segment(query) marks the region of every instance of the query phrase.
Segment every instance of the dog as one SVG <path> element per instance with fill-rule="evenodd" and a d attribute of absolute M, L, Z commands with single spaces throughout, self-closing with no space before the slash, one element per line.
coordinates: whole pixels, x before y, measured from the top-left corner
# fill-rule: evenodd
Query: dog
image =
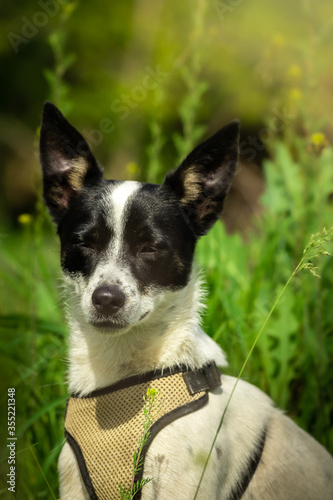
<path fill-rule="evenodd" d="M 220 347 L 200 329 L 202 294 L 193 259 L 197 239 L 207 233 L 219 217 L 238 162 L 239 122 L 231 122 L 192 151 L 178 168 L 169 173 L 161 185 L 127 181 L 106 180 L 86 141 L 53 104 L 47 102 L 44 106 L 40 138 L 40 154 L 43 176 L 43 197 L 58 230 L 61 244 L 61 264 L 67 291 L 67 311 L 70 328 L 69 369 L 70 409 L 71 426 L 59 458 L 60 493 L 62 500 L 121 498 L 108 487 L 109 477 L 123 466 L 122 460 L 101 451 L 108 443 L 98 444 L 98 431 L 107 434 L 115 429 L 101 413 L 101 398 L 118 396 L 128 385 L 133 394 L 120 413 L 129 410 L 130 417 L 120 416 L 121 425 L 126 425 L 131 417 L 131 401 L 136 398 L 136 387 L 144 388 L 170 379 L 187 388 L 183 405 L 169 414 L 180 416 L 160 426 L 145 452 L 142 477 L 151 479 L 136 495 L 144 500 L 193 499 L 211 446 L 214 445 L 196 498 L 211 500 L 333 500 L 333 458 L 324 448 L 273 405 L 268 396 L 247 382 L 240 380 L 228 404 L 236 379 L 216 371 L 216 367 L 226 367 L 226 358 Z M 89 440 L 87 451 L 73 436 L 73 432 L 80 434 L 80 423 L 76 424 L 78 418 L 86 418 L 89 412 L 91 420 L 83 425 L 82 440 Z M 113 418 L 118 410 L 113 401 L 107 415 Z M 214 444 L 214 438 L 224 412 L 224 420 Z M 172 385 L 171 392 L 177 397 L 177 391 Z"/>

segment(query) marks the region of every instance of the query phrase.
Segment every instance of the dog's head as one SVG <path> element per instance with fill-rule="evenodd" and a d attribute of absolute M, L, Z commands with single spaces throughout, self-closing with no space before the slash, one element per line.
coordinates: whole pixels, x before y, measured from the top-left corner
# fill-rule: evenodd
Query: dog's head
<path fill-rule="evenodd" d="M 232 122 L 193 150 L 177 169 L 167 175 L 162 185 L 131 182 L 108 181 L 104 179 L 102 171 L 82 135 L 68 122 L 54 105 L 46 103 L 44 107 L 40 141 L 40 155 L 43 173 L 44 200 L 58 228 L 61 244 L 61 264 L 67 282 L 72 284 L 79 315 L 85 323 L 98 332 L 117 334 L 125 333 L 132 327 L 143 323 L 156 313 L 158 306 L 166 295 L 187 287 L 191 274 L 194 250 L 197 239 L 208 231 L 221 214 L 224 202 L 236 167 L 238 152 L 238 122 Z"/>

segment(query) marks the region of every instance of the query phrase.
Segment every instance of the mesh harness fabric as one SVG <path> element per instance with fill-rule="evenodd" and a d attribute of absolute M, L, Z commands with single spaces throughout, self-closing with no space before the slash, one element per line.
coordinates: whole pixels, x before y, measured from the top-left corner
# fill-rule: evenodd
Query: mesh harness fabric
<path fill-rule="evenodd" d="M 204 406 L 208 401 L 208 391 L 221 386 L 221 375 L 213 361 L 199 369 L 191 370 L 183 366 L 178 366 L 160 371 L 151 372 L 141 376 L 134 376 L 105 388 L 93 392 L 84 398 L 74 394 L 67 401 L 65 420 L 65 437 L 75 453 L 83 480 L 91 500 L 111 500 L 119 498 L 120 484 L 126 489 L 131 487 L 133 462 L 133 456 L 137 448 L 144 421 L 143 407 L 144 403 L 143 397 L 149 388 L 157 389 L 159 397 L 159 411 L 156 420 L 150 428 L 149 440 L 142 452 L 144 457 L 149 445 L 160 430 L 171 422 Z M 143 477 L 141 470 L 134 480 L 139 480 Z M 135 495 L 135 500 L 140 500 L 141 490 Z"/>

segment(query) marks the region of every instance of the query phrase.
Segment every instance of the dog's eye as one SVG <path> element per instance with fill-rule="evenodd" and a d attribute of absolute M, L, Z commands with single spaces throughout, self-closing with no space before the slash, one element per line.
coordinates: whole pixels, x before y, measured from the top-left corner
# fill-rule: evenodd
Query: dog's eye
<path fill-rule="evenodd" d="M 82 239 L 79 235 L 75 234 L 72 234 L 70 239 L 70 243 L 73 245 L 80 245 L 82 243 Z"/>
<path fill-rule="evenodd" d="M 86 248 L 94 248 L 98 245 L 100 237 L 98 231 L 93 231 L 95 232 L 90 233 L 84 237 L 82 242 L 82 246 Z"/>
<path fill-rule="evenodd" d="M 139 246 L 139 253 L 143 255 L 150 256 L 152 256 L 158 252 L 162 252 L 167 250 L 168 248 L 167 244 L 162 240 L 158 241 L 155 241 L 152 243 L 147 242 L 143 243 Z"/>
<path fill-rule="evenodd" d="M 142 254 L 152 254 L 156 252 L 157 250 L 157 248 L 152 245 L 148 244 L 145 244 L 141 246 L 139 252 Z"/>
<path fill-rule="evenodd" d="M 86 240 L 88 241 L 84 241 L 79 245 L 82 247 L 88 249 L 92 249 L 96 246 L 95 245 L 93 241 L 90 241 Z"/>
<path fill-rule="evenodd" d="M 97 240 L 97 236 L 92 234 L 91 235 L 85 236 L 77 235 L 73 235 L 71 242 L 73 245 L 89 249 L 94 248 L 96 245 Z"/>

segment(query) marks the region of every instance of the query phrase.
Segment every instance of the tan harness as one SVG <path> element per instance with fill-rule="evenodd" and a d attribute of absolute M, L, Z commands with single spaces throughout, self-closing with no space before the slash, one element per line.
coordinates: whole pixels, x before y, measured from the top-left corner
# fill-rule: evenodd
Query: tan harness
<path fill-rule="evenodd" d="M 173 421 L 204 406 L 208 401 L 208 391 L 221 386 L 220 373 L 213 361 L 199 369 L 191 370 L 183 366 L 148 373 L 142 376 L 134 376 L 105 388 L 93 392 L 84 398 L 73 394 L 67 401 L 65 421 L 65 435 L 76 456 L 82 477 L 91 500 L 113 500 L 120 499 L 120 485 L 126 488 L 131 488 L 134 452 L 137 448 L 144 421 L 143 407 L 144 403 L 143 396 L 147 393 L 147 389 L 152 388 L 158 391 L 160 408 L 157 419 L 150 428 L 149 440 L 143 451 L 144 456 L 151 442 L 160 430 Z M 142 494 L 140 490 L 134 498 L 138 500 Z M 142 477 L 142 470 L 135 479 L 139 481 Z"/>

